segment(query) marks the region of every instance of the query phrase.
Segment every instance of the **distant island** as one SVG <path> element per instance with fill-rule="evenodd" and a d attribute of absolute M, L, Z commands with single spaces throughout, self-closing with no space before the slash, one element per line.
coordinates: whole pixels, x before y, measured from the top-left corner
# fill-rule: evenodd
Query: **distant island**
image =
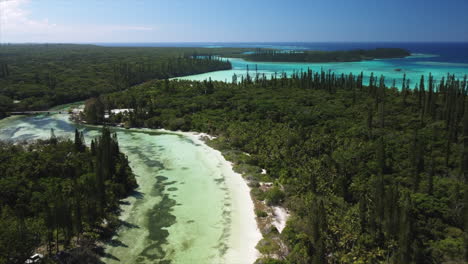
<path fill-rule="evenodd" d="M 366 50 L 360 49 L 344 51 L 286 51 L 282 50 L 260 49 L 256 51 L 242 54 L 239 57 L 249 61 L 280 62 L 336 62 L 350 62 L 367 60 L 380 59 L 403 58 L 412 54 L 408 51 L 400 48 L 375 48 L 377 49 Z"/>

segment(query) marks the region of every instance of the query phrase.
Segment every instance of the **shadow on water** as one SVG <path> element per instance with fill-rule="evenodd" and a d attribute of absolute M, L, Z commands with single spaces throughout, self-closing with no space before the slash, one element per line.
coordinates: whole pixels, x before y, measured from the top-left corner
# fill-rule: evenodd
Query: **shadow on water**
<path fill-rule="evenodd" d="M 103 253 L 103 257 L 109 259 L 117 261 L 120 261 L 120 259 L 111 254 L 107 253 Z"/>
<path fill-rule="evenodd" d="M 121 241 L 117 239 L 113 239 L 109 241 L 108 244 L 114 247 L 123 247 L 128 248 L 128 245 L 125 244 Z"/>
<path fill-rule="evenodd" d="M 135 224 L 133 224 L 123 220 L 120 220 L 120 224 L 125 227 L 127 228 L 131 228 L 131 229 L 135 228 L 139 228 L 141 227 Z"/>
<path fill-rule="evenodd" d="M 144 194 L 138 191 L 134 191 L 128 196 L 133 197 L 137 199 L 142 199 L 144 196 Z"/>

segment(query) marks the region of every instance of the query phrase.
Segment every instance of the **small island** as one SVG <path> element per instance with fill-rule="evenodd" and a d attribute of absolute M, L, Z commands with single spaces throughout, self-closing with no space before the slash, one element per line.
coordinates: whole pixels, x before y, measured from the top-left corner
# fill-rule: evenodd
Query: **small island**
<path fill-rule="evenodd" d="M 290 51 L 266 49 L 259 49 L 251 53 L 245 53 L 239 56 L 239 57 L 249 61 L 280 62 L 315 62 L 319 63 L 328 62 L 351 62 L 367 60 L 380 59 L 402 58 L 412 55 L 409 51 L 399 48 L 375 48 L 377 49 L 366 50 L 360 49 L 344 51 Z"/>

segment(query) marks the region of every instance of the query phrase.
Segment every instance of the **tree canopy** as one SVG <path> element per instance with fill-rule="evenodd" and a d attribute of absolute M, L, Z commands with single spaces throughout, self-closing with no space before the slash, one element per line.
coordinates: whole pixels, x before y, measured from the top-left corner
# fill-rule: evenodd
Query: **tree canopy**
<path fill-rule="evenodd" d="M 12 145 L 0 142 L 0 232 L 0 264 L 23 263 L 40 246 L 45 247 L 49 255 L 63 249 L 75 247 L 81 247 L 90 241 L 108 236 L 109 230 L 115 228 L 119 223 L 117 218 L 119 200 L 127 196 L 136 186 L 136 180 L 129 166 L 126 156 L 120 153 L 116 135 L 111 133 L 108 128 L 103 128 L 101 136 L 91 142 L 91 149 L 86 147 L 82 132 L 76 130 L 74 141 L 52 139 L 24 145 Z M 86 246 L 79 254 L 86 252 Z M 104 220 L 107 224 L 103 225 Z"/>
<path fill-rule="evenodd" d="M 216 52 L 216 50 L 197 48 L 141 48 L 103 47 L 91 45 L 57 44 L 16 44 L 14 45 L 2 45 L 0 52 L 0 102 L 0 117 L 5 111 L 20 110 L 44 110 L 56 105 L 74 102 L 87 99 L 102 94 L 126 89 L 133 85 L 154 79 L 162 79 L 220 70 L 231 69 L 230 63 L 215 56 L 192 57 L 198 52 Z M 223 52 L 234 52 L 236 49 L 227 49 Z M 20 101 L 15 104 L 10 104 L 12 100 Z"/>
<path fill-rule="evenodd" d="M 378 48 L 376 49 L 366 50 L 360 49 L 345 51 L 308 51 L 310 50 L 302 51 L 291 51 L 268 49 L 259 49 L 254 52 L 245 53 L 238 56 L 247 60 L 252 61 L 284 62 L 352 62 L 357 61 L 378 59 L 401 58 L 411 55 L 410 51 L 398 48 Z"/>
<path fill-rule="evenodd" d="M 468 121 L 466 107 L 467 79 L 457 80 L 450 75 L 436 83 L 431 76 L 423 78 L 414 90 L 410 90 L 406 80 L 401 88 L 386 87 L 383 76 L 379 78 L 372 76 L 368 86 L 363 85 L 363 75 L 337 75 L 331 72 L 309 72 L 268 80 L 262 76 L 247 77 L 238 83 L 174 81 L 152 81 L 125 91 L 103 96 L 102 101 L 110 108 L 135 108 L 134 112 L 126 116 L 114 116 L 115 122 L 130 120 L 133 126 L 206 132 L 218 136 L 212 144 L 222 149 L 229 149 L 251 154 L 240 158 L 230 154 L 237 166 L 248 168 L 246 177 L 253 181 L 272 180 L 284 187 L 285 196 L 275 200 L 291 209 L 293 214 L 281 236 L 291 251 L 284 260 L 273 263 L 418 263 L 464 262 L 467 244 L 467 227 Z M 269 175 L 260 175 L 260 168 L 265 168 Z"/>

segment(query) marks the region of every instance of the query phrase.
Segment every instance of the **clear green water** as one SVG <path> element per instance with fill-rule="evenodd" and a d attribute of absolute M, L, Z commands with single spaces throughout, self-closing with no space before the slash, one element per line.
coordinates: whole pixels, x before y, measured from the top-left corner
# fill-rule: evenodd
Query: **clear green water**
<path fill-rule="evenodd" d="M 137 176 L 139 187 L 133 195 L 126 199 L 122 209 L 121 219 L 124 223 L 106 249 L 106 256 L 103 260 L 108 263 L 253 263 L 257 254 L 255 247 L 260 237 L 255 221 L 252 202 L 249 195 L 247 186 L 240 175 L 235 174 L 220 153 L 208 147 L 194 136 L 173 134 L 147 130 L 128 130 L 118 129 L 117 132 L 121 149 L 128 157 L 132 168 Z M 66 114 L 49 116 L 15 117 L 0 120 L 0 140 L 9 140 L 13 141 L 30 140 L 49 137 L 51 127 L 57 136 L 68 138 L 73 136 L 75 125 L 69 122 Z M 78 127 L 84 129 L 87 142 L 99 134 L 98 130 L 88 127 Z"/>

